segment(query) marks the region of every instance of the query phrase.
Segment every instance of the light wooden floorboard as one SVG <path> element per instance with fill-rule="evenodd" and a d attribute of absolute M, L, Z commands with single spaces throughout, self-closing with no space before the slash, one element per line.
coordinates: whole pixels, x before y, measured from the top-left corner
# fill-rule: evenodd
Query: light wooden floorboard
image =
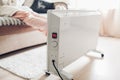
<path fill-rule="evenodd" d="M 0 68 L 0 80 L 25 80 L 23 79 L 18 77 L 12 74 L 11 73 Z"/>

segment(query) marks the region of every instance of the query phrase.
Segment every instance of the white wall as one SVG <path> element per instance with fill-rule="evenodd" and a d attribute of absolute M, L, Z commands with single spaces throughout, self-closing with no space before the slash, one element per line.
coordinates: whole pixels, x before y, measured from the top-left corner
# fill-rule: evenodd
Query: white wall
<path fill-rule="evenodd" d="M 99 3 L 99 0 L 69 0 L 69 1 L 71 8 L 76 9 L 90 8 L 95 8 L 99 6 L 97 3 Z"/>
<path fill-rule="evenodd" d="M 112 8 L 116 8 L 119 6 L 117 5 L 116 4 L 120 3 L 120 0 L 68 0 L 69 4 L 70 2 L 70 7 L 74 9 L 81 9 L 85 8 L 92 9 L 99 9 L 97 8 L 105 9 Z M 120 5 L 120 4 L 119 4 L 119 5 Z"/>

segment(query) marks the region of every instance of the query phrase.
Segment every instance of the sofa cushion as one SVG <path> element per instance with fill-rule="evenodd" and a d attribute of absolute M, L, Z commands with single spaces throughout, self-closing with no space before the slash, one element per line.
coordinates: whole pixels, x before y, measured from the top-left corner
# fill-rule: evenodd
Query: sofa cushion
<path fill-rule="evenodd" d="M 38 13 L 47 13 L 47 10 L 51 9 L 55 9 L 54 4 L 55 3 L 51 3 L 43 0 L 34 0 L 34 1 L 31 7 L 32 10 Z"/>
<path fill-rule="evenodd" d="M 27 25 L 18 25 L 16 26 L 1 26 L 0 29 L 0 36 L 9 35 L 14 34 L 18 34 L 32 31 L 36 30 L 38 29 L 33 29 L 33 28 Z"/>

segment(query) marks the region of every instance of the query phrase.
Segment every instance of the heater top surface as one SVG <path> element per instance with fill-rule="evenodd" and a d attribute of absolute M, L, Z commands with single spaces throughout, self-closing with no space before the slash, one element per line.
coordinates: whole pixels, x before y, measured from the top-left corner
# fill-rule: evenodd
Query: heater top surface
<path fill-rule="evenodd" d="M 101 14 L 99 12 L 88 10 L 61 10 L 63 11 L 57 10 L 51 10 L 51 13 L 57 16 L 58 17 L 71 17 L 75 16 L 73 17 L 78 16 L 83 16 L 96 15 Z M 50 12 L 50 11 L 49 10 L 49 12 Z"/>

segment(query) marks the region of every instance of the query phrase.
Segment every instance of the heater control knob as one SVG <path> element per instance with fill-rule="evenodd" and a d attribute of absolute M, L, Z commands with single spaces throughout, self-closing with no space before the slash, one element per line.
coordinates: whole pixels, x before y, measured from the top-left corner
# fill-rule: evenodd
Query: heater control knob
<path fill-rule="evenodd" d="M 52 44 L 53 47 L 55 47 L 59 44 L 55 41 L 53 41 Z"/>

